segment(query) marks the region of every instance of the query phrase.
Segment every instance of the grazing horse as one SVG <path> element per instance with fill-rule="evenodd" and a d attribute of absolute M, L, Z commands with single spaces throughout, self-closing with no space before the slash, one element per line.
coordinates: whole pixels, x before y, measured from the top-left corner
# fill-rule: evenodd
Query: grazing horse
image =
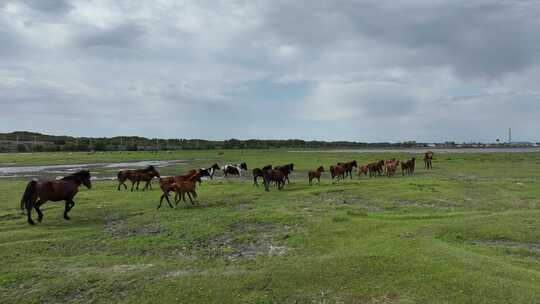
<path fill-rule="evenodd" d="M 401 165 L 402 175 L 405 176 L 405 174 L 410 175 L 414 173 L 415 165 L 415 158 L 413 157 L 412 159 L 405 162 L 402 162 Z"/>
<path fill-rule="evenodd" d="M 166 199 L 169 207 L 173 208 L 170 202 L 168 193 L 172 191 L 176 193 L 175 197 L 175 201 L 177 204 L 179 200 L 179 196 L 183 195 L 185 189 L 191 189 L 191 184 L 181 184 L 184 182 L 190 182 L 194 184 L 198 181 L 200 181 L 200 177 L 207 176 L 208 171 L 199 169 L 200 170 L 191 170 L 187 173 L 183 175 L 179 176 L 162 178 L 159 179 L 160 187 L 163 193 L 160 198 L 160 202 L 157 208 L 158 209 L 161 207 L 163 199 Z M 196 197 L 195 189 L 193 185 L 193 190 L 188 191 L 188 195 L 191 199 L 190 193 Z M 185 198 L 183 197 L 185 203 Z"/>
<path fill-rule="evenodd" d="M 429 151 L 424 154 L 424 159 L 425 169 L 430 170 L 432 169 L 432 162 L 434 153 L 431 151 Z"/>
<path fill-rule="evenodd" d="M 316 170 L 314 171 L 310 171 L 308 174 L 309 184 L 312 185 L 312 180 L 316 178 L 318 180 L 318 184 L 320 184 L 320 178 L 323 171 L 324 173 L 324 168 L 325 167 L 321 166 Z"/>
<path fill-rule="evenodd" d="M 342 166 L 345 170 L 345 177 L 350 176 L 351 180 L 352 178 L 352 173 L 353 169 L 358 167 L 357 161 L 356 160 L 352 160 L 354 161 L 342 163 L 340 162 L 337 163 L 338 166 Z"/>
<path fill-rule="evenodd" d="M 273 169 L 269 168 L 269 169 L 263 171 L 263 182 L 264 180 L 265 191 L 267 192 L 269 191 L 269 187 L 271 182 L 275 182 L 277 184 L 278 190 L 282 190 L 285 184 L 285 174 L 280 170 Z"/>
<path fill-rule="evenodd" d="M 338 182 L 341 179 L 345 179 L 345 170 L 342 166 L 336 165 L 337 166 L 331 165 L 333 166 L 330 166 L 329 170 L 331 174 L 331 178 L 333 182 L 335 177 Z"/>
<path fill-rule="evenodd" d="M 247 164 L 244 162 L 242 162 L 242 163 L 234 165 L 231 165 L 229 164 L 222 167 L 223 173 L 226 178 L 229 175 L 237 175 L 241 177 L 242 175 L 242 170 L 247 170 Z"/>
<path fill-rule="evenodd" d="M 367 167 L 368 165 L 369 176 L 371 177 L 375 175 L 379 175 L 379 176 L 383 174 L 384 161 L 382 160 L 380 160 L 380 161 L 368 164 Z"/>
<path fill-rule="evenodd" d="M 367 175 L 369 171 L 368 165 L 366 164 L 367 165 L 360 166 L 358 169 L 358 174 L 359 178 L 363 173 L 364 176 L 368 176 Z"/>
<path fill-rule="evenodd" d="M 132 192 L 136 184 L 136 190 L 140 189 L 139 188 L 139 183 L 142 181 L 146 182 L 145 187 L 144 185 L 143 191 L 148 188 L 152 189 L 151 180 L 155 177 L 160 177 L 159 172 L 151 165 L 143 169 L 129 170 L 122 170 L 118 172 L 117 177 L 119 183 L 117 189 L 120 192 L 120 186 L 123 185 L 127 191 L 127 187 L 125 183 L 129 179 L 132 183 L 131 188 Z"/>
<path fill-rule="evenodd" d="M 64 219 L 69 220 L 68 212 L 74 207 L 75 203 L 73 200 L 74 196 L 78 193 L 81 183 L 89 189 L 91 188 L 91 176 L 89 171 L 85 170 L 82 170 L 64 177 L 59 180 L 31 181 L 29 182 L 21 199 L 20 206 L 21 210 L 26 209 L 27 215 L 27 220 L 30 225 L 34 225 L 35 223 L 32 219 L 31 215 L 32 209 L 35 209 L 38 215 L 38 222 L 42 222 L 43 216 L 40 206 L 50 200 L 55 202 L 65 200 Z"/>

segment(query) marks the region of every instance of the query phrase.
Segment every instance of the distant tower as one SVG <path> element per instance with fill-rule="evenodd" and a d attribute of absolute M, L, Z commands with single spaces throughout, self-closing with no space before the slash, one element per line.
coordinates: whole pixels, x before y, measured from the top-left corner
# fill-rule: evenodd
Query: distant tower
<path fill-rule="evenodd" d="M 508 143 L 511 143 L 512 141 L 512 130 L 513 129 L 509 128 L 508 135 Z"/>

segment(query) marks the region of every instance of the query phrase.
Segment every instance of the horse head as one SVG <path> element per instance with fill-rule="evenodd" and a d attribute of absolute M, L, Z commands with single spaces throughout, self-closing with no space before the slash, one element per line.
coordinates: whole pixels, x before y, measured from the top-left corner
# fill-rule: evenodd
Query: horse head
<path fill-rule="evenodd" d="M 325 167 L 321 166 L 316 170 L 320 172 L 325 172 L 324 169 L 324 168 Z"/>
<path fill-rule="evenodd" d="M 89 189 L 91 189 L 92 186 L 91 181 L 91 175 L 89 171 L 87 170 L 83 170 L 79 172 L 79 174 L 81 178 L 81 183 Z"/>
<path fill-rule="evenodd" d="M 244 162 L 242 162 L 239 167 L 244 170 L 245 170 L 249 169 L 247 168 L 247 164 Z"/>

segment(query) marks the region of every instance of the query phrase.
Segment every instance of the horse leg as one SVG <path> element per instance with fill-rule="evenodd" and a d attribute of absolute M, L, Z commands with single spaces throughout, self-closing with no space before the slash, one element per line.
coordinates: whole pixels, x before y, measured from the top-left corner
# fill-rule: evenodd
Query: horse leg
<path fill-rule="evenodd" d="M 32 219 L 31 214 L 33 208 L 33 204 L 27 204 L 26 208 L 27 214 L 27 220 L 30 225 L 35 225 L 35 223 Z"/>
<path fill-rule="evenodd" d="M 143 191 L 145 191 L 148 187 L 149 182 L 147 181 L 146 180 L 145 185 L 142 190 Z"/>
<path fill-rule="evenodd" d="M 47 201 L 41 200 L 37 201 L 34 205 L 34 208 L 38 214 L 38 222 L 40 222 L 41 223 L 43 219 L 43 214 L 39 207 Z"/>
<path fill-rule="evenodd" d="M 74 203 L 75 202 L 66 200 L 64 214 L 63 216 L 65 220 L 69 220 L 71 218 L 68 215 L 68 213 L 72 208 L 74 205 Z"/>
<path fill-rule="evenodd" d="M 134 187 L 136 182 L 134 181 L 132 181 L 131 190 L 132 193 L 134 191 Z"/>
<path fill-rule="evenodd" d="M 160 198 L 159 205 L 158 204 L 157 209 L 161 209 L 160 208 L 162 204 L 162 202 L 166 194 L 164 193 L 163 193 Z"/>

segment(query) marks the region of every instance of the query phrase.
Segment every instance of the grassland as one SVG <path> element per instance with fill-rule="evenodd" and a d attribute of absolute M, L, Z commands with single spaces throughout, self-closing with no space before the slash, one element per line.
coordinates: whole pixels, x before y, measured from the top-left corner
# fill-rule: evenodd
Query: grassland
<path fill-rule="evenodd" d="M 297 170 L 284 190 L 267 193 L 251 184 L 251 179 L 220 179 L 203 183 L 199 190 L 200 208 L 154 209 L 160 194 L 158 190 L 143 192 L 118 192 L 113 181 L 95 181 L 93 189 L 79 192 L 70 222 L 62 219 L 62 203 L 44 204 L 44 222 L 31 228 L 16 208 L 25 184 L 23 180 L 0 179 L 0 303 L 400 303 L 540 303 L 540 153 L 501 154 L 436 154 L 433 171 L 424 171 L 420 163 L 414 177 L 356 178 L 334 185 L 325 176 L 320 185 L 307 186 L 306 170 L 344 160 L 356 159 L 361 163 L 390 157 L 409 158 L 406 154 L 370 154 L 272 151 L 226 151 L 222 156 L 216 151 L 198 151 L 163 153 L 0 154 L 0 162 L 21 165 L 109 162 L 160 159 L 189 159 L 190 163 L 167 168 L 165 174 L 178 173 L 190 167 L 207 166 L 214 163 L 246 161 L 249 167 L 294 162 Z"/>

